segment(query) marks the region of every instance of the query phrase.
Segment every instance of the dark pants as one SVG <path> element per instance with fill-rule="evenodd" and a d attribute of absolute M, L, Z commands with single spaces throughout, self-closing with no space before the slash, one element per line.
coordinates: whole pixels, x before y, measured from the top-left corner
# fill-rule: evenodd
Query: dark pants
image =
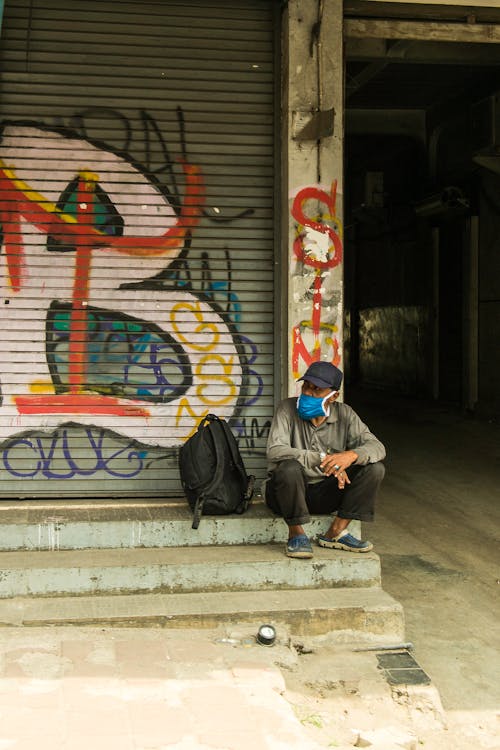
<path fill-rule="evenodd" d="M 346 470 L 352 484 L 346 484 L 343 490 L 339 489 L 337 478 L 330 476 L 316 483 L 308 483 L 303 469 L 299 462 L 294 459 L 288 459 L 279 463 L 271 475 L 266 487 L 266 503 L 277 514 L 283 517 L 288 525 L 301 525 L 310 521 L 310 515 L 333 514 L 335 511 L 340 518 L 364 521 L 373 521 L 376 495 L 385 473 L 385 466 L 380 462 L 359 466 L 353 465 Z"/>

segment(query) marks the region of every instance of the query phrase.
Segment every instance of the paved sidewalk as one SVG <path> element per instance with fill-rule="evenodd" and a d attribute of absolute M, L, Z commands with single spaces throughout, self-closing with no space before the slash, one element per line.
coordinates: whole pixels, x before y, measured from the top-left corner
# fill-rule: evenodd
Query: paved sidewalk
<path fill-rule="evenodd" d="M 246 624 L 226 630 L 183 630 L 155 628 L 19 627 L 0 628 L 0 750 L 306 750 L 368 748 L 372 750 L 415 750 L 422 745 L 428 750 L 491 750 L 498 747 L 494 739 L 495 716 L 484 716 L 480 726 L 471 727 L 468 714 L 449 725 L 434 685 L 400 682 L 394 669 L 385 663 L 389 652 L 381 644 L 345 644 L 328 637 L 309 639 L 289 638 L 285 624 L 278 625 L 279 642 L 273 647 L 260 646 Z"/>
<path fill-rule="evenodd" d="M 167 750 L 272 750 L 314 750 L 318 747 L 283 696 L 285 685 L 281 672 L 272 662 L 277 658 L 286 663 L 291 649 L 277 645 L 271 648 L 261 646 L 252 638 L 231 638 L 212 632 L 152 629 L 4 628 L 0 632 L 0 750 Z"/>

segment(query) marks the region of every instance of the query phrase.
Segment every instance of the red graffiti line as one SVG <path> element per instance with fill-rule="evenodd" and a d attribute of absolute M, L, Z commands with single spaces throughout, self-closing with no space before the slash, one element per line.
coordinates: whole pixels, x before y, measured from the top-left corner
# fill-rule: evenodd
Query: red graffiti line
<path fill-rule="evenodd" d="M 71 393 L 79 393 L 85 380 L 87 352 L 87 338 L 88 332 L 87 309 L 91 260 L 91 249 L 83 243 L 78 243 L 76 250 L 75 273 L 73 291 L 73 302 L 71 311 L 69 341 L 69 384 Z M 77 200 L 78 232 L 79 236 L 85 235 L 88 227 L 92 225 L 94 218 L 94 195 L 95 181 L 81 174 L 78 184 L 77 193 Z"/>
<path fill-rule="evenodd" d="M 80 393 L 77 395 L 73 394 L 47 395 L 39 396 L 31 395 L 15 397 L 15 402 L 20 414 L 50 414 L 73 414 L 77 413 L 81 414 L 144 417 L 150 416 L 149 409 L 132 405 L 123 400 L 107 396 Z"/>
<path fill-rule="evenodd" d="M 312 323 L 312 327 L 316 338 L 319 334 L 321 319 L 322 286 L 322 277 L 321 272 L 316 271 L 314 282 L 313 300 Z"/>

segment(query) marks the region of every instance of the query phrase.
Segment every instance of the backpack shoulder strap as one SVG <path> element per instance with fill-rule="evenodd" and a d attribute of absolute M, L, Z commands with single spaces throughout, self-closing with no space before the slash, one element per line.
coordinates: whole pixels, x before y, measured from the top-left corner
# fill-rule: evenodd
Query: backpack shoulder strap
<path fill-rule="evenodd" d="M 212 436 L 216 461 L 215 471 L 213 476 L 203 487 L 199 488 L 199 496 L 195 504 L 193 515 L 192 529 L 197 529 L 201 519 L 204 504 L 206 496 L 210 494 L 212 488 L 218 484 L 222 478 L 223 470 L 223 464 L 220 446 L 217 441 Z M 216 415 L 208 414 L 202 420 L 198 426 L 198 431 L 204 430 L 209 422 L 215 422 L 223 423 Z"/>
<path fill-rule="evenodd" d="M 228 424 L 223 419 L 221 422 L 224 433 L 234 464 L 237 468 L 244 483 L 245 491 L 243 497 L 242 506 L 245 510 L 253 494 L 255 479 L 254 475 L 247 475 L 233 434 Z"/>
<path fill-rule="evenodd" d="M 248 478 L 243 468 L 240 454 L 233 434 L 229 426 L 225 420 L 219 420 L 221 424 L 225 438 L 233 460 L 233 462 L 238 469 L 243 479 L 247 482 Z"/>

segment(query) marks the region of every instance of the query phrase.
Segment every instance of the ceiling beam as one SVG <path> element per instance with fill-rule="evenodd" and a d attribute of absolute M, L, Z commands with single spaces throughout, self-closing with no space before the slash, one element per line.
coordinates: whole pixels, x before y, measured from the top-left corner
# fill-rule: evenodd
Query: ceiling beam
<path fill-rule="evenodd" d="M 500 65 L 500 45 L 486 44 L 443 43 L 411 40 L 405 40 L 407 47 L 392 49 L 390 55 L 390 62 L 435 64 L 446 65 L 472 65 L 481 66 Z M 345 39 L 345 53 L 347 61 L 374 62 L 381 59 L 385 59 L 388 53 L 387 41 L 380 39 L 370 39 L 349 38 Z"/>
<path fill-rule="evenodd" d="M 469 8 L 476 7 L 487 7 L 498 8 L 498 0 L 425 0 L 426 4 L 467 6 Z M 417 5 L 422 4 L 422 0 L 381 0 L 386 3 L 404 3 L 408 5 L 413 4 Z M 375 3 L 380 2 L 380 0 L 364 0 L 367 2 Z"/>
<path fill-rule="evenodd" d="M 398 54 L 402 54 L 409 46 L 413 44 L 413 40 L 396 40 L 398 41 L 388 43 L 385 57 L 367 64 L 357 75 L 351 77 L 346 80 L 346 98 L 350 98 L 354 94 L 361 88 L 367 84 L 381 72 L 391 61 L 392 56 Z"/>
<path fill-rule="evenodd" d="M 431 22 L 407 21 L 358 18 L 358 19 L 344 19 L 344 33 L 346 37 L 409 40 L 417 40 L 451 42 L 484 43 L 500 43 L 500 25 L 494 24 Z"/>
<path fill-rule="evenodd" d="M 426 144 L 426 114 L 423 110 L 371 109 L 351 109 L 347 108 L 345 112 L 345 118 L 346 132 L 350 135 L 388 135 L 397 135 L 415 138 Z"/>

